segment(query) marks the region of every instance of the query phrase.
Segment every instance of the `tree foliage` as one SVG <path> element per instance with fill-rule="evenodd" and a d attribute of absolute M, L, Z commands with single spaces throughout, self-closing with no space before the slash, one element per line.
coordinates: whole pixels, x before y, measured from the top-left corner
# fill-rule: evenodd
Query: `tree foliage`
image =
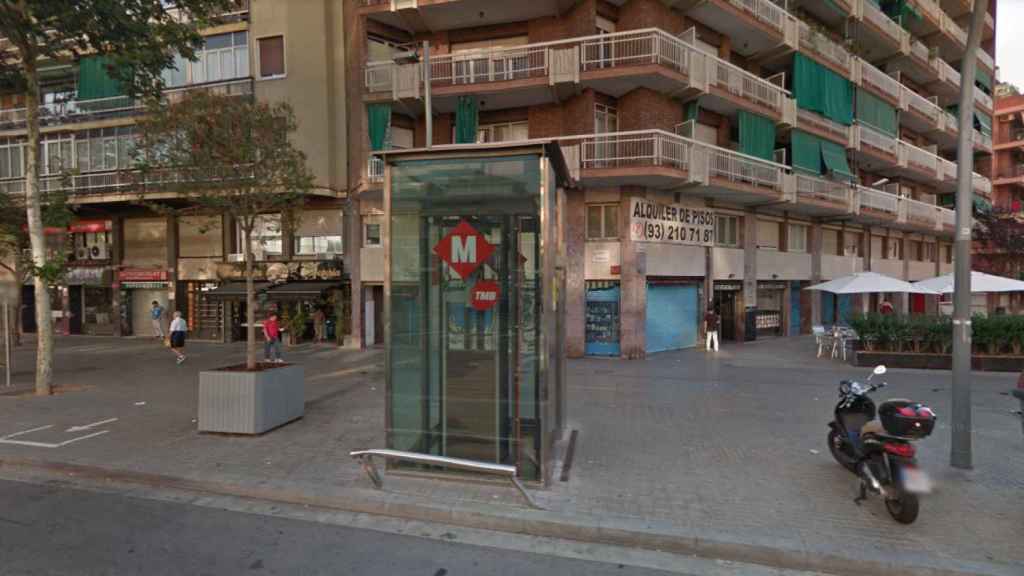
<path fill-rule="evenodd" d="M 248 367 L 255 368 L 254 315 L 255 306 L 253 245 L 243 239 L 253 239 L 259 216 L 265 214 L 280 214 L 282 226 L 292 226 L 302 205 L 305 196 L 314 186 L 314 178 L 306 162 L 306 155 L 292 144 L 290 137 L 298 129 L 293 111 L 287 103 L 257 102 L 250 97 L 222 95 L 205 91 L 196 91 L 169 105 L 153 105 L 139 125 L 140 136 L 133 173 L 140 202 L 157 210 L 183 210 L 168 203 L 156 204 L 155 198 L 173 199 L 174 204 L 187 206 L 184 210 L 230 215 L 238 224 L 243 236 L 241 243 L 246 265 L 248 329 Z"/>
<path fill-rule="evenodd" d="M 994 274 L 1018 278 L 1024 273 L 1024 222 L 1016 212 L 1000 209 L 975 211 L 975 224 L 973 233 L 975 244 L 974 256 L 975 268 Z"/>

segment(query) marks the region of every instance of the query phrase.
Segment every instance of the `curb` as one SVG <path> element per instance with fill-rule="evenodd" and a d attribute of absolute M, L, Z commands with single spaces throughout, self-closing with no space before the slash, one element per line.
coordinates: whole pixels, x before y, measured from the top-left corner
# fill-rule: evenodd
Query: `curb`
<path fill-rule="evenodd" d="M 950 567 L 917 566 L 860 558 L 856 559 L 806 550 L 797 550 L 728 540 L 717 535 L 671 533 L 657 530 L 650 524 L 635 520 L 605 518 L 525 509 L 502 513 L 482 507 L 468 506 L 450 507 L 425 504 L 400 495 L 382 492 L 380 497 L 357 497 L 342 494 L 322 495 L 285 490 L 250 487 L 222 482 L 197 480 L 157 474 L 109 469 L 93 466 L 27 459 L 1 458 L 0 467 L 60 477 L 65 482 L 92 481 L 251 499 L 280 504 L 306 506 L 408 520 L 434 522 L 460 527 L 623 547 L 645 549 L 717 560 L 735 561 L 781 569 L 828 573 L 838 576 L 876 576 L 881 573 L 897 573 L 903 576 L 1007 576 L 1021 574 L 1012 566 L 962 561 Z M 365 496 L 379 493 L 366 491 Z"/>

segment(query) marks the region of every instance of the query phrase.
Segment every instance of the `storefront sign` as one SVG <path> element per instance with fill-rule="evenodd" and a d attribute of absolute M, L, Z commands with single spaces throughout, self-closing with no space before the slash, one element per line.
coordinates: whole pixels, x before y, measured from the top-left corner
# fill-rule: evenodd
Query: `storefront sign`
<path fill-rule="evenodd" d="M 784 282 L 759 282 L 757 286 L 758 290 L 785 290 L 788 284 Z"/>
<path fill-rule="evenodd" d="M 94 233 L 103 232 L 111 230 L 111 221 L 107 220 L 81 220 L 70 224 L 68 231 L 74 233 Z"/>
<path fill-rule="evenodd" d="M 440 258 L 461 278 L 465 279 L 469 276 L 485 261 L 491 256 L 496 248 L 488 242 L 484 236 L 465 220 L 461 220 L 455 228 L 441 239 L 434 247 L 433 251 Z"/>
<path fill-rule="evenodd" d="M 631 239 L 635 242 L 648 242 L 700 246 L 712 246 L 714 239 L 714 227 L 715 215 L 713 211 L 703 207 L 694 207 L 677 204 L 667 204 L 639 198 L 632 198 L 630 209 L 630 223 Z"/>
<path fill-rule="evenodd" d="M 106 286 L 110 284 L 110 278 L 109 269 L 105 267 L 69 267 L 64 278 L 66 285 Z"/>
<path fill-rule="evenodd" d="M 498 302 L 500 294 L 500 287 L 497 282 L 489 280 L 483 280 L 476 282 L 470 292 L 470 304 L 472 308 L 482 312 L 494 307 Z"/>
<path fill-rule="evenodd" d="M 714 291 L 733 292 L 737 292 L 742 291 L 743 287 L 742 282 L 714 282 Z"/>
<path fill-rule="evenodd" d="M 167 281 L 168 277 L 167 271 L 162 269 L 139 269 L 127 268 L 119 271 L 118 278 L 121 283 L 136 282 L 163 282 Z"/>

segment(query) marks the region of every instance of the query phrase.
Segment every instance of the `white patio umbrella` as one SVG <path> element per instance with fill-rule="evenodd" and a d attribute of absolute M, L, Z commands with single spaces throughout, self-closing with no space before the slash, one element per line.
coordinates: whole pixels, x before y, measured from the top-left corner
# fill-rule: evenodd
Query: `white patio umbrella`
<path fill-rule="evenodd" d="M 861 272 L 837 278 L 827 282 L 805 288 L 811 290 L 824 291 L 839 294 L 884 293 L 904 293 L 927 294 L 933 295 L 939 293 L 927 287 L 921 287 L 905 281 L 873 272 Z"/>
<path fill-rule="evenodd" d="M 971 293 L 998 293 L 1024 291 L 1024 281 L 984 273 L 972 270 L 970 283 Z M 954 273 L 940 276 L 920 281 L 914 283 L 915 286 L 929 289 L 941 294 L 949 294 L 954 292 Z"/>

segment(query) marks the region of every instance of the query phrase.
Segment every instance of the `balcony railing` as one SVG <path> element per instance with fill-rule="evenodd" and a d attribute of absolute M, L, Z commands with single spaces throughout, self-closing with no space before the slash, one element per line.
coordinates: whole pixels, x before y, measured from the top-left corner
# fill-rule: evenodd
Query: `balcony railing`
<path fill-rule="evenodd" d="M 866 1 L 862 2 L 864 19 L 879 28 L 888 36 L 902 46 L 902 39 L 907 33 L 898 23 L 890 18 L 870 2 Z"/>
<path fill-rule="evenodd" d="M 942 79 L 949 83 L 959 87 L 961 82 L 961 76 L 959 71 L 943 60 L 936 58 L 935 63 Z"/>
<path fill-rule="evenodd" d="M 693 142 L 679 136 L 659 130 L 646 130 L 642 131 L 607 133 L 576 137 L 567 137 L 562 140 L 580 142 L 582 150 L 581 157 L 581 167 L 585 169 L 604 168 L 619 168 L 639 166 L 665 166 L 680 169 L 689 168 Z"/>
<path fill-rule="evenodd" d="M 367 179 L 371 182 L 378 183 L 384 181 L 384 162 L 382 157 L 374 155 L 371 155 L 368 160 L 367 171 Z"/>
<path fill-rule="evenodd" d="M 135 115 L 144 109 L 143 103 L 127 96 L 116 96 L 106 98 L 83 100 L 72 100 L 58 103 L 44 104 L 39 106 L 40 124 L 44 126 L 60 124 L 66 124 Z M 197 90 L 204 90 L 227 95 L 252 95 L 252 78 L 241 79 L 171 88 L 164 91 L 164 99 L 169 102 L 174 102 L 186 93 Z M 23 108 L 0 110 L 0 128 L 9 129 L 20 127 L 27 121 L 27 110 Z"/>
<path fill-rule="evenodd" d="M 776 163 L 762 160 L 721 148 L 708 146 L 703 146 L 707 150 L 709 161 L 709 177 L 725 179 L 733 182 L 767 188 L 782 193 L 784 185 L 784 167 Z"/>
<path fill-rule="evenodd" d="M 978 61 L 985 65 L 990 70 L 994 69 L 994 61 L 991 55 L 990 55 L 983 49 L 978 49 Z"/>
<path fill-rule="evenodd" d="M 956 226 L 956 216 L 955 211 L 947 208 L 939 207 L 939 216 L 940 222 L 943 226 L 952 228 Z"/>
<path fill-rule="evenodd" d="M 973 132 L 972 137 L 974 144 L 980 146 L 984 149 L 988 151 L 992 151 L 993 144 L 991 135 L 985 134 L 975 129 Z"/>
<path fill-rule="evenodd" d="M 816 113 L 806 110 L 798 108 L 797 116 L 799 125 L 808 125 L 835 136 L 842 140 L 844 144 L 849 141 L 849 127 L 835 122 Z"/>
<path fill-rule="evenodd" d="M 796 177 L 797 198 L 822 200 L 839 204 L 847 204 L 850 199 L 851 185 L 847 182 L 829 180 L 804 174 L 797 172 Z"/>
<path fill-rule="evenodd" d="M 836 43 L 827 36 L 813 29 L 803 21 L 798 22 L 799 32 L 799 42 L 800 48 L 810 48 L 826 59 L 836 64 L 841 68 L 847 70 L 849 69 L 851 57 L 848 51 Z"/>
<path fill-rule="evenodd" d="M 136 183 L 124 172 L 114 171 L 112 172 L 89 173 L 65 177 L 61 176 L 40 176 L 39 183 L 40 191 L 45 192 L 61 191 L 76 194 L 89 194 L 123 190 L 132 186 Z M 25 178 L 14 180 L 7 180 L 0 182 L 0 193 L 13 194 L 25 194 Z"/>
<path fill-rule="evenodd" d="M 989 110 L 993 110 L 993 101 L 991 96 L 976 87 L 974 91 L 974 98 L 976 103 L 980 104 Z"/>
<path fill-rule="evenodd" d="M 966 47 L 967 41 L 967 32 L 963 29 L 950 17 L 946 13 L 942 13 L 942 28 L 945 33 L 961 45 Z"/>
<path fill-rule="evenodd" d="M 940 157 L 939 162 L 942 168 L 942 175 L 944 180 L 951 181 L 955 181 L 957 177 L 957 164 L 951 161 L 941 158 Z"/>
<path fill-rule="evenodd" d="M 732 64 L 711 55 L 707 55 L 708 84 L 716 86 L 742 98 L 748 100 L 775 111 L 781 112 L 785 95 L 784 89 L 750 73 Z"/>
<path fill-rule="evenodd" d="M 931 59 L 929 49 L 924 44 L 917 40 L 911 40 L 911 55 L 916 58 L 927 66 L 937 71 L 938 65 L 934 62 L 939 60 L 937 57 L 935 60 Z"/>
<path fill-rule="evenodd" d="M 979 174 L 975 173 L 973 175 L 973 180 L 974 190 L 979 191 L 987 195 L 991 195 L 992 191 L 992 185 L 989 179 Z"/>
<path fill-rule="evenodd" d="M 731 4 L 752 15 L 769 26 L 783 34 L 784 32 L 785 21 L 789 16 L 786 10 L 769 0 L 728 0 Z"/>
<path fill-rule="evenodd" d="M 873 128 L 867 124 L 861 123 L 857 125 L 860 131 L 860 140 L 862 144 L 867 144 L 878 150 L 893 156 L 898 156 L 899 142 L 896 138 L 885 134 Z"/>
<path fill-rule="evenodd" d="M 937 23 L 941 23 L 944 12 L 940 6 L 933 0 L 916 0 L 916 4 L 925 17 Z"/>
<path fill-rule="evenodd" d="M 430 59 L 432 84 L 467 84 L 522 79 L 533 77 L 545 77 L 548 73 L 548 46 L 523 46 L 467 51 L 435 56 Z"/>
<path fill-rule="evenodd" d="M 958 134 L 959 130 L 958 118 L 950 112 L 943 110 L 943 113 L 945 118 L 944 122 L 946 130 Z"/>
<path fill-rule="evenodd" d="M 928 151 L 917 147 L 902 140 L 898 142 L 905 151 L 908 163 L 930 172 L 934 174 L 938 174 L 939 164 L 939 157 Z"/>
<path fill-rule="evenodd" d="M 908 219 L 924 224 L 930 227 L 937 227 L 940 217 L 939 211 L 941 207 L 916 200 L 907 198 L 903 200 L 907 206 L 907 213 Z"/>
<path fill-rule="evenodd" d="M 894 216 L 898 216 L 900 198 L 887 192 L 857 185 L 857 189 L 860 196 L 860 205 L 861 209 L 869 209 Z"/>
<path fill-rule="evenodd" d="M 877 90 L 890 97 L 896 102 L 900 101 L 903 86 L 899 81 L 885 73 L 868 62 L 861 59 L 860 62 L 862 83 L 866 83 Z"/>
<path fill-rule="evenodd" d="M 658 29 L 636 30 L 588 37 L 551 44 L 552 49 L 569 45 L 577 42 L 581 45 L 582 71 L 649 63 L 659 64 L 685 74 L 690 72 L 690 60 L 695 49 L 678 38 Z"/>
<path fill-rule="evenodd" d="M 918 94 L 909 88 L 904 86 L 903 89 L 903 96 L 910 109 L 925 117 L 933 123 L 937 124 L 944 111 L 936 104 Z"/>

